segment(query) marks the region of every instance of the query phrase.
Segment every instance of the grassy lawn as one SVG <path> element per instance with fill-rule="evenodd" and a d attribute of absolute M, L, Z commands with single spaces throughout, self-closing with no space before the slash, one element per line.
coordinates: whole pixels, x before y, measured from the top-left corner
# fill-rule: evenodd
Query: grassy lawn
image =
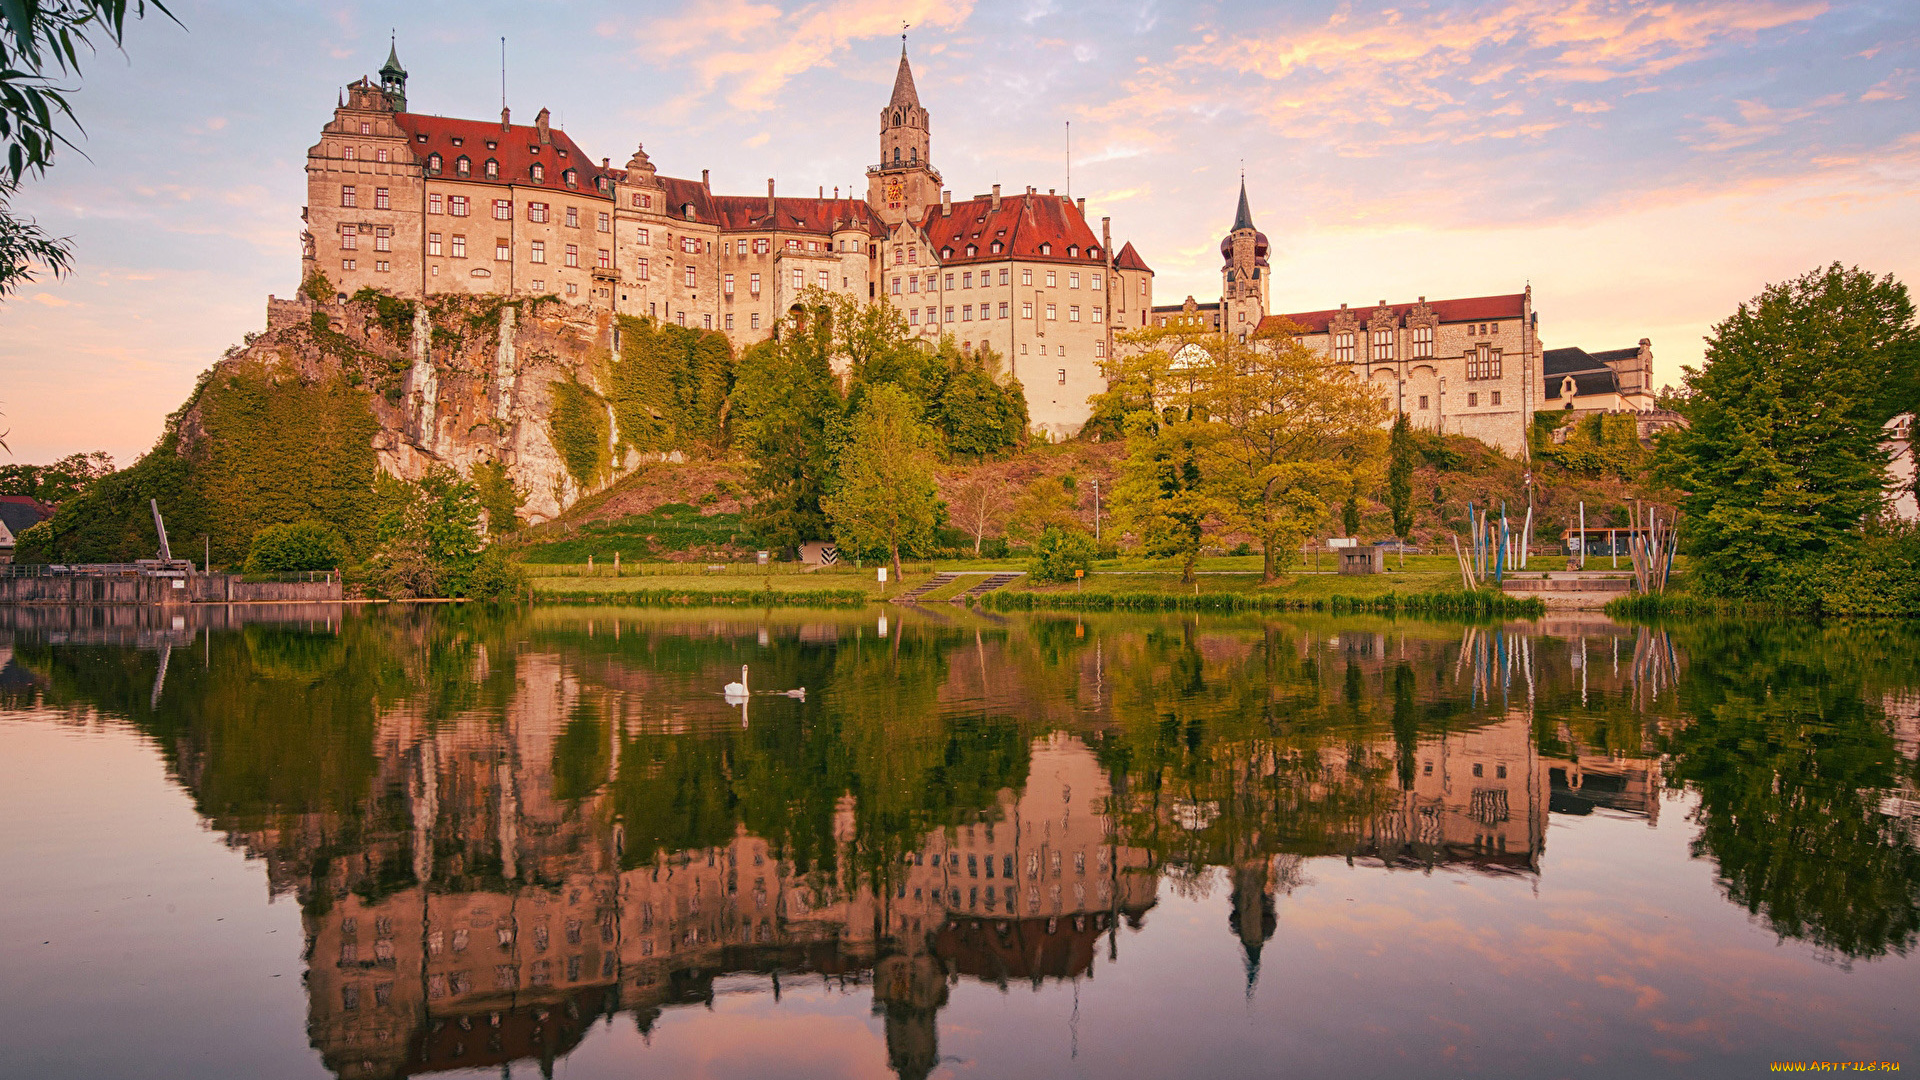
<path fill-rule="evenodd" d="M 702 514 L 693 506 L 680 503 L 659 506 L 650 512 L 607 522 L 592 522 L 555 539 L 528 543 L 515 554 L 536 573 L 539 564 L 584 564 L 590 555 L 597 563 L 611 567 L 616 551 L 625 565 L 670 552 L 698 552 L 736 548 L 744 542 L 739 513 Z"/>

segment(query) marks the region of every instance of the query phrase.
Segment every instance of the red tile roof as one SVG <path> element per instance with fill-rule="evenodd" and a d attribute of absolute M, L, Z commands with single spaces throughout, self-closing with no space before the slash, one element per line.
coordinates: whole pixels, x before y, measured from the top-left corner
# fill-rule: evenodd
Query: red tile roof
<path fill-rule="evenodd" d="M 765 196 L 714 196 L 721 228 L 732 231 L 772 229 L 826 235 L 845 229 L 860 229 L 875 237 L 884 235 L 885 231 L 864 199 L 846 198 L 796 198 L 780 196 L 775 199 L 775 214 L 769 215 Z"/>
<path fill-rule="evenodd" d="M 1116 263 L 1117 269 L 1152 272 L 1131 243 L 1127 241 L 1117 256 Z"/>
<path fill-rule="evenodd" d="M 930 207 L 923 229 L 945 265 L 1004 260 L 1011 256 L 1024 260 L 1100 266 L 1099 242 L 1072 201 L 1057 195 L 1023 194 L 1002 197 L 998 211 L 993 208 L 991 197 L 952 203 L 951 213 L 942 213 L 938 206 Z M 997 240 L 1005 245 L 1003 252 L 993 254 L 992 243 Z M 973 256 L 966 255 L 967 244 L 973 244 L 977 250 Z M 1069 246 L 1077 249 L 1078 255 L 1068 255 Z M 1047 254 L 1040 253 L 1043 244 L 1050 248 Z"/>
<path fill-rule="evenodd" d="M 1522 293 L 1480 297 L 1430 301 L 1429 306 L 1442 323 L 1522 318 L 1525 312 L 1526 295 Z M 1340 308 L 1308 312 L 1269 315 L 1259 324 L 1262 331 L 1275 329 L 1282 319 L 1305 327 L 1307 333 L 1327 333 L 1330 319 L 1346 312 L 1354 315 L 1364 322 L 1376 308 L 1359 308 Z M 1397 318 L 1403 319 L 1415 308 L 1416 304 L 1400 304 L 1390 306 Z"/>
<path fill-rule="evenodd" d="M 557 192 L 596 198 L 610 198 L 597 188 L 604 171 L 561 130 L 549 127 L 550 144 L 541 144 L 536 127 L 516 124 L 506 128 L 495 122 L 403 113 L 395 115 L 396 124 L 410 136 L 409 149 L 424 168 L 430 154 L 438 152 L 444 161 L 439 177 L 474 182 L 546 188 Z M 463 155 L 471 159 L 471 175 L 459 178 L 455 171 L 455 160 Z M 490 158 L 499 162 L 499 179 L 487 179 L 483 165 Z M 531 179 L 531 166 L 537 162 L 544 166 L 544 178 L 537 182 Z M 567 169 L 577 170 L 577 187 L 569 188 L 563 180 Z M 463 145 L 454 145 L 454 138 L 461 138 Z M 488 148 L 489 140 L 498 145 Z"/>

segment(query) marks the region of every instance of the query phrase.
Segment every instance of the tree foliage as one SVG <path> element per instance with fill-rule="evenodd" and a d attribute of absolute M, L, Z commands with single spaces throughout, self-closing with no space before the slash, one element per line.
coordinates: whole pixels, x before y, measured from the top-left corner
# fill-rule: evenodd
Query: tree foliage
<path fill-rule="evenodd" d="M 480 525 L 482 508 L 476 485 L 444 469 L 436 469 L 417 481 L 402 480 L 383 473 L 375 483 L 375 496 L 383 508 L 377 523 L 377 544 L 368 565 L 370 583 L 392 598 L 459 597 L 478 599 L 504 599 L 524 592 L 524 578 L 498 549 L 487 547 Z"/>
<path fill-rule="evenodd" d="M 1057 525 L 1048 525 L 1034 545 L 1034 553 L 1029 565 L 1029 575 L 1035 582 L 1049 583 L 1072 581 L 1090 570 L 1096 554 L 1096 546 L 1092 535 L 1083 528 Z"/>
<path fill-rule="evenodd" d="M 1410 539 L 1413 524 L 1412 481 L 1416 453 L 1410 422 L 1403 411 L 1396 416 L 1389 438 L 1387 478 L 1387 501 L 1395 535 L 1405 541 Z"/>
<path fill-rule="evenodd" d="M 1148 411 L 1137 412 L 1128 418 L 1127 435 L 1128 452 L 1113 503 L 1115 528 L 1132 534 L 1139 549 L 1150 557 L 1181 560 L 1183 583 L 1193 583 L 1196 564 L 1209 523 L 1218 519 L 1216 502 L 1206 490 L 1185 421 L 1157 419 Z"/>
<path fill-rule="evenodd" d="M 254 534 L 244 568 L 248 574 L 329 570 L 341 568 L 347 557 L 347 545 L 339 530 L 323 522 L 303 521 L 294 523 L 267 526 Z"/>
<path fill-rule="evenodd" d="M 731 345 L 723 333 L 676 326 L 648 318 L 616 316 L 620 347 L 612 363 L 608 391 L 623 442 L 641 451 L 676 449 L 717 452 L 727 445 L 728 398 L 734 388 L 735 366 Z"/>
<path fill-rule="evenodd" d="M 1681 407 L 1691 426 L 1661 438 L 1658 475 L 1683 492 L 1685 540 L 1702 587 L 1724 595 L 1750 597 L 1766 595 L 1797 565 L 1845 547 L 1882 504 L 1885 456 L 1880 447 L 1881 426 L 1892 414 L 1914 405 L 1920 373 L 1915 364 L 1913 306 L 1903 284 L 1837 264 L 1767 288 L 1714 328 L 1701 369 L 1687 368 Z"/>
<path fill-rule="evenodd" d="M 753 346 L 742 356 L 731 402 L 735 445 L 749 460 L 749 485 L 756 499 L 744 517 L 749 528 L 768 546 L 793 551 L 799 544 L 829 535 L 828 521 L 820 503 L 834 478 L 834 459 L 843 435 L 845 402 L 830 363 L 834 329 L 818 307 L 787 317 L 776 336 Z"/>
<path fill-rule="evenodd" d="M 49 504 L 59 504 L 82 494 L 96 481 L 114 472 L 113 459 L 103 451 L 71 454 L 48 465 L 14 464 L 0 466 L 0 495 L 27 496 Z"/>
<path fill-rule="evenodd" d="M 934 435 L 919 419 L 914 400 L 899 386 L 883 384 L 871 388 L 855 417 L 849 438 L 840 457 L 837 486 L 821 503 L 832 523 L 836 542 L 846 551 L 888 554 L 898 577 L 902 550 L 916 554 L 930 547 L 942 512 L 930 470 Z"/>

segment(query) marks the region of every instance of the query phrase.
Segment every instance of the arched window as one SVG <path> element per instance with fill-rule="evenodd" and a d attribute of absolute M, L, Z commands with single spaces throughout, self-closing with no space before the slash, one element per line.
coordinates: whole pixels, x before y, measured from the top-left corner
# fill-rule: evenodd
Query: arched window
<path fill-rule="evenodd" d="M 917 163 L 917 147 L 909 149 L 909 160 Z"/>
<path fill-rule="evenodd" d="M 499 166 L 497 160 L 489 158 L 484 165 L 484 174 L 487 179 L 499 179 Z"/>
<path fill-rule="evenodd" d="M 899 163 L 901 160 L 901 154 L 900 150 L 897 146 L 894 150 L 894 154 L 893 159 L 895 163 Z"/>
<path fill-rule="evenodd" d="M 442 170 L 442 157 L 437 152 L 429 155 L 427 166 L 428 171 L 433 174 L 439 174 Z"/>
<path fill-rule="evenodd" d="M 456 159 L 455 166 L 456 175 L 463 177 L 469 176 L 471 172 L 471 163 L 469 157 L 462 155 Z"/>
<path fill-rule="evenodd" d="M 530 177 L 534 182 L 544 182 L 544 164 L 535 161 L 530 168 Z"/>

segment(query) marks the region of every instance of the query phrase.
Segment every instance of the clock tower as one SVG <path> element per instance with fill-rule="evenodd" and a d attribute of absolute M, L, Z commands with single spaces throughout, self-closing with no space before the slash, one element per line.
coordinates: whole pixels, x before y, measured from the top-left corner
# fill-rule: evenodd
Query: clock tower
<path fill-rule="evenodd" d="M 897 225 L 903 221 L 920 222 L 928 206 L 939 201 L 941 178 L 930 162 L 930 129 L 928 112 L 920 104 L 903 37 L 902 53 L 890 101 L 881 112 L 881 162 L 868 168 L 869 186 L 868 201 L 886 225 Z"/>

